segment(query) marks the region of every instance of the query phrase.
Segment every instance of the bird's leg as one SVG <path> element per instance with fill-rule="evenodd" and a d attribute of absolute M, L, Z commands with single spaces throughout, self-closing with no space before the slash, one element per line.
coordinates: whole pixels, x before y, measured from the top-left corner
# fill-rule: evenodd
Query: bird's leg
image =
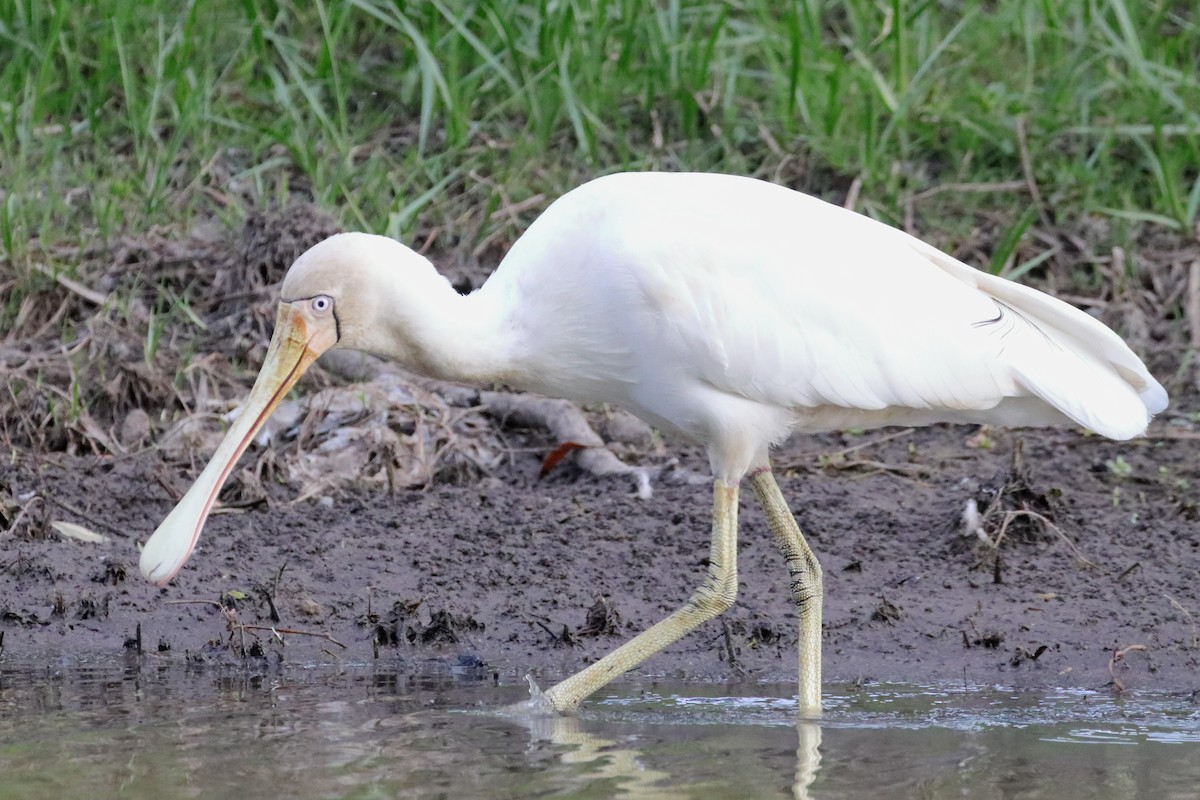
<path fill-rule="evenodd" d="M 583 699 L 708 620 L 728 609 L 734 602 L 737 590 L 736 550 L 738 488 L 717 480 L 714 486 L 712 537 L 707 577 L 683 607 L 586 668 L 550 688 L 542 697 L 555 711 L 564 712 L 576 709 Z"/>
<path fill-rule="evenodd" d="M 798 617 L 798 651 L 799 673 L 798 710 L 803 714 L 818 714 L 821 709 L 821 656 L 823 581 L 821 565 L 804 538 L 769 468 L 751 474 L 750 482 L 764 510 L 769 528 L 785 557 L 790 577 L 790 586 Z"/>

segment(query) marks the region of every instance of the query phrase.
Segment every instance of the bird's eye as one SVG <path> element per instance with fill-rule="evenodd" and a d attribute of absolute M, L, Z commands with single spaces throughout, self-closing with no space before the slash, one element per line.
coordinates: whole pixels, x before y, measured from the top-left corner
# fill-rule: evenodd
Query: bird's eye
<path fill-rule="evenodd" d="M 332 298 L 322 295 L 314 297 L 311 301 L 311 309 L 317 313 L 325 313 L 331 310 L 333 305 Z"/>

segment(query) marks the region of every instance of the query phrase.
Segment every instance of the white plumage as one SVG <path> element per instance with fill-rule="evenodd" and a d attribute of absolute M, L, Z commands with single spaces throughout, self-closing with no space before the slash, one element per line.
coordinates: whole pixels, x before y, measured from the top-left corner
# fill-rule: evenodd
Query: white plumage
<path fill-rule="evenodd" d="M 768 473 L 768 448 L 792 432 L 943 421 L 1027 425 L 1075 423 L 1116 439 L 1138 435 L 1167 402 L 1166 393 L 1118 336 L 1082 311 L 1035 290 L 979 272 L 896 229 L 797 192 L 752 179 L 710 174 L 624 173 L 595 180 L 557 200 L 522 236 L 483 287 L 461 298 L 427 260 L 388 238 L 353 233 L 334 236 L 301 255 L 283 282 L 279 328 L 247 410 L 197 485 L 146 546 L 141 567 L 153 580 L 168 581 L 189 554 L 224 475 L 266 415 L 312 359 L 330 345 L 376 352 L 430 376 L 473 382 L 497 381 L 542 394 L 618 404 L 657 425 L 707 445 L 717 487 L 713 550 L 736 529 L 736 484 L 749 473 L 773 520 L 787 512 Z M 816 647 L 819 643 L 820 573 L 801 537 L 786 520 L 771 524 L 790 561 L 798 605 L 817 598 Z M 597 664 L 548 693 L 555 708 L 571 707 L 597 686 Z M 678 615 L 727 590 L 728 575 L 713 575 Z M 604 669 L 629 668 L 628 653 Z M 733 487 L 733 513 L 719 487 Z M 814 573 L 800 591 L 796 571 Z M 331 299 L 328 315 L 313 298 Z M 813 705 L 809 686 L 800 703 Z"/>
<path fill-rule="evenodd" d="M 515 387 L 570 399 L 615 402 L 656 423 L 714 447 L 714 470 L 733 480 L 758 461 L 764 442 L 778 442 L 792 429 L 809 432 L 847 427 L 951 421 L 1025 425 L 1076 423 L 1117 439 L 1142 433 L 1151 415 L 1165 407 L 1166 395 L 1120 338 L 1080 310 L 1034 290 L 980 272 L 887 225 L 785 188 L 731 175 L 622 173 L 593 181 L 559 199 L 531 226 L 483 287 L 462 303 L 457 318 L 432 346 L 447 346 L 452 337 L 478 349 L 489 366 L 469 380 L 500 375 Z M 357 234 L 348 234 L 320 245 L 300 260 L 292 275 L 303 277 L 306 260 L 334 256 Z M 364 249 L 401 249 L 389 241 L 363 240 Z M 432 272 L 421 259 L 412 268 Z M 285 282 L 283 296 L 298 296 Z M 482 320 L 493 329 L 473 331 Z"/>

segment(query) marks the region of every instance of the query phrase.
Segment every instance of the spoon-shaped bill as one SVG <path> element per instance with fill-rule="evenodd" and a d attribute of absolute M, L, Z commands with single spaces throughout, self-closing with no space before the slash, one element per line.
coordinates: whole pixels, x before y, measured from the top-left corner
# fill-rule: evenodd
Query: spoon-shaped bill
<path fill-rule="evenodd" d="M 221 489 L 237 460 L 274 409 L 311 364 L 331 343 L 325 343 L 319 329 L 312 330 L 301 311 L 294 304 L 280 303 L 275 330 L 262 367 L 243 409 L 198 479 L 145 544 L 140 557 L 139 567 L 144 576 L 158 585 L 165 585 L 181 568 L 195 547 L 206 519 Z"/>

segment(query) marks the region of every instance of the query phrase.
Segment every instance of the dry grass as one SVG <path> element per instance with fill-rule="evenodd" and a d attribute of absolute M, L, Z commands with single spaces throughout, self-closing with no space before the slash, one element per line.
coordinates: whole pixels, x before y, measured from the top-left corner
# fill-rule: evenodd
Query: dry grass
<path fill-rule="evenodd" d="M 246 378 L 261 359 L 269 334 L 277 284 L 295 256 L 336 229 L 328 219 L 304 206 L 294 209 L 254 214 L 247 220 L 239 238 L 231 241 L 218 230 L 202 229 L 180 238 L 157 233 L 75 253 L 79 267 L 71 278 L 45 270 L 36 274 L 37 285 L 26 290 L 13 323 L 0 342 L 0 371 L 6 388 L 0 399 L 0 434 L 11 449 L 35 453 L 126 453 L 184 413 L 202 413 L 243 392 Z M 148 424 L 129 417 L 136 412 L 151 415 Z M 65 253 L 47 254 L 62 262 Z"/>
<path fill-rule="evenodd" d="M 172 459 L 209 451 L 245 395 L 266 350 L 280 279 L 297 255 L 338 228 L 312 206 L 298 205 L 252 213 L 236 233 L 211 224 L 180 237 L 164 231 L 74 253 L 80 267 L 72 276 L 38 271 L 0 345 L 0 435 L 14 458 L 91 454 L 123 455 L 158 446 Z M 495 423 L 462 406 L 462 394 L 405 382 L 395 376 L 362 385 L 319 368 L 305 382 L 309 397 L 290 406 L 291 424 L 273 424 L 272 444 L 243 475 L 240 496 L 262 495 L 254 482 L 283 480 L 303 485 L 302 498 L 334 489 L 347 481 L 396 489 L 442 479 L 457 480 L 491 471 L 506 450 Z M 1106 240 L 1105 231 L 1037 228 L 1031 233 L 1027 247 L 1052 247 L 1058 254 L 1028 279 L 1092 312 L 1125 334 L 1186 409 L 1193 406 L 1200 369 L 1194 359 L 1196 330 L 1200 329 L 1196 267 L 1200 248 L 1165 234 L 1148 234 L 1133 257 L 1120 248 L 1098 253 L 1094 242 Z M 976 262 L 998 231 L 982 225 L 955 254 Z M 336 470 L 320 462 L 319 453 L 336 454 Z M 61 262 L 66 255 L 55 251 L 46 259 Z M 333 471 L 350 477 L 333 481 L 327 477 Z"/>
<path fill-rule="evenodd" d="M 201 447 L 245 394 L 269 339 L 277 282 L 297 254 L 338 227 L 329 212 L 357 227 L 398 236 L 456 268 L 482 260 L 493 265 L 552 198 L 582 178 L 620 168 L 709 169 L 755 175 L 841 201 L 906 229 L 976 266 L 1030 282 L 1091 311 L 1128 338 L 1172 393 L 1174 420 L 1200 409 L 1200 251 L 1193 230 L 1200 204 L 1194 66 L 1200 35 L 1195 16 L 1167 3 L 966 4 L 963 16 L 929 3 L 899 18 L 865 0 L 783 16 L 769 3 L 660 5 L 643 14 L 622 3 L 617 13 L 501 2 L 464 7 L 436 4 L 410 10 L 367 0 L 332 7 L 330 20 L 306 4 L 280 3 L 271 14 L 253 4 L 218 2 L 204 16 L 105 1 L 79 10 L 59 0 L 0 11 L 0 86 L 0 335 L 0 436 L 12 459 L 133 452 L 166 441 Z M 351 472 L 393 487 L 487 470 L 494 427 L 424 386 L 380 440 L 355 444 L 375 455 Z M 303 409 L 312 430 L 338 417 L 327 394 Z M 329 388 L 340 381 L 319 368 L 304 387 Z M 300 461 L 255 467 L 261 475 L 304 469 Z M 414 462 L 394 451 L 421 446 Z"/>
<path fill-rule="evenodd" d="M 197 230 L 183 239 L 155 233 L 140 240 L 123 240 L 108 250 L 79 253 L 80 270 L 70 279 L 47 272 L 37 289 L 26 294 L 15 323 L 0 345 L 0 371 L 6 390 L 0 397 L 0 434 L 14 460 L 55 458 L 58 454 L 124 456 L 152 448 L 191 471 L 197 455 L 212 452 L 246 395 L 269 342 L 279 284 L 288 266 L 306 248 L 336 231 L 336 225 L 309 205 L 252 213 L 236 236 L 223 236 L 218 229 Z M 477 405 L 477 395 L 412 382 L 394 371 L 347 377 L 316 367 L 305 381 L 306 392 L 282 405 L 259 438 L 252 461 L 232 476 L 223 498 L 227 507 L 262 502 L 268 483 L 287 482 L 299 488 L 298 501 L 357 485 L 394 491 L 439 481 L 462 482 L 492 471 L 509 450 L 497 427 Z M 48 515 L 0 492 L 0 513 L 5 531 L 44 531 Z M 183 488 L 160 476 L 169 492 L 181 497 Z M 60 334 L 63 330 L 74 332 L 65 345 Z"/>

